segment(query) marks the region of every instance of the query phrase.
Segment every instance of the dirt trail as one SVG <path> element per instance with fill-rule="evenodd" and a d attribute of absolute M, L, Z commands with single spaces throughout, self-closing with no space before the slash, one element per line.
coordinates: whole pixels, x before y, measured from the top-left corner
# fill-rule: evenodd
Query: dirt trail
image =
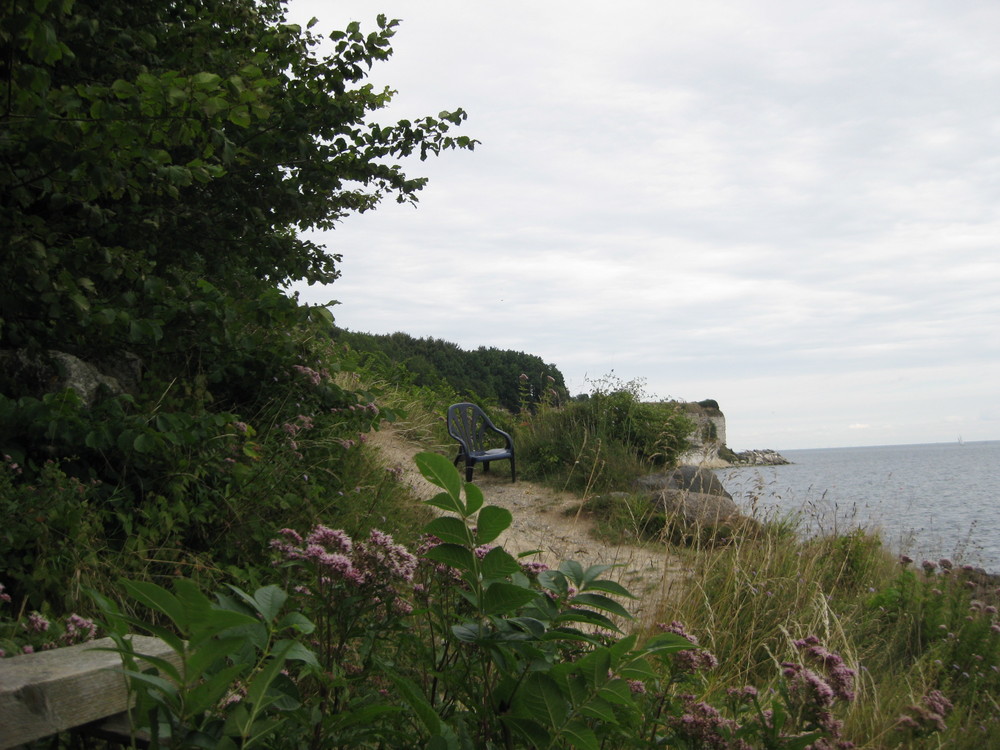
<path fill-rule="evenodd" d="M 585 513 L 577 513 L 582 498 L 567 492 L 559 492 L 528 481 L 511 482 L 508 462 L 498 462 L 488 474 L 477 467 L 474 480 L 483 492 L 486 503 L 504 507 L 512 512 L 513 526 L 498 540 L 512 554 L 539 549 L 539 554 L 530 558 L 554 567 L 562 560 L 573 559 L 586 566 L 593 564 L 611 564 L 618 567 L 602 576 L 618 581 L 638 597 L 629 607 L 638 618 L 647 613 L 652 604 L 667 595 L 683 574 L 681 563 L 664 548 L 653 545 L 610 545 L 592 536 L 592 524 Z M 413 460 L 415 454 L 425 449 L 406 440 L 387 426 L 369 436 L 369 443 L 378 448 L 387 468 L 402 469 L 402 479 L 419 499 L 427 499 L 441 491 L 420 474 Z"/>

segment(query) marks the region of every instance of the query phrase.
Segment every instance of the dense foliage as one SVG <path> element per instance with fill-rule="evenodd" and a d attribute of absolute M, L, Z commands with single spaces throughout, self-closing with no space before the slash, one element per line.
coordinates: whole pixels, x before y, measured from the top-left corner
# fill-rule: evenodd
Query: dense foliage
<path fill-rule="evenodd" d="M 466 352 L 456 344 L 432 337 L 418 338 L 399 332 L 382 336 L 343 330 L 338 332 L 338 339 L 359 351 L 383 354 L 392 361 L 403 364 L 417 385 L 438 386 L 443 382 L 463 398 L 495 404 L 511 412 L 516 412 L 527 406 L 532 407 L 540 402 L 566 401 L 567 392 L 563 375 L 555 365 L 545 363 L 539 356 L 487 346 Z"/>
<path fill-rule="evenodd" d="M 397 160 L 475 144 L 447 132 L 466 117 L 461 110 L 383 126 L 373 117 L 393 96 L 363 82 L 371 65 L 388 57 L 396 22 L 379 17 L 376 31 L 365 34 L 357 23 L 331 35 L 332 54 L 321 57 L 314 33 L 285 23 L 279 0 L 10 0 L 0 10 L 0 258 L 0 450 L 5 459 L 0 488 L 5 515 L 16 520 L 2 530 L 9 590 L 38 602 L 57 593 L 63 563 L 50 567 L 80 540 L 78 493 L 87 499 L 90 547 L 167 560 L 208 551 L 223 559 L 244 560 L 254 543 L 223 545 L 218 541 L 245 524 L 259 534 L 295 500 L 329 506 L 357 480 L 330 450 L 308 450 L 317 435 L 349 446 L 387 414 L 337 373 L 340 358 L 329 344 L 331 318 L 326 308 L 304 308 L 281 291 L 290 280 L 327 283 L 336 279 L 338 256 L 302 236 L 301 229 L 328 228 L 348 213 L 370 210 L 386 195 L 413 202 L 425 180 L 406 176 Z M 97 388 L 72 385 L 67 371 L 84 371 Z M 40 485 L 57 491 L 35 500 Z"/>
<path fill-rule="evenodd" d="M 533 414 L 522 414 L 515 426 L 520 465 L 524 475 L 583 493 L 628 490 L 635 479 L 658 468 L 674 468 L 681 455 L 691 446 L 690 438 L 697 425 L 687 414 L 683 404 L 676 402 L 653 402 L 646 399 L 640 381 L 622 382 L 611 375 L 594 383 L 592 392 L 557 408 L 546 402 Z"/>

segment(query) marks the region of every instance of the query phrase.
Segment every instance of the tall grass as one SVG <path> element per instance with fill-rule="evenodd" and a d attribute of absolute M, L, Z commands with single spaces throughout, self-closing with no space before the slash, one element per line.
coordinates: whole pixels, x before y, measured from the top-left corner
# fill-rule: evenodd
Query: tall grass
<path fill-rule="evenodd" d="M 780 664 L 794 657 L 793 641 L 814 634 L 858 671 L 858 697 L 845 716 L 845 735 L 859 748 L 984 748 L 1000 737 L 996 695 L 1000 686 L 1000 630 L 996 614 L 996 587 L 975 571 L 931 563 L 916 569 L 888 552 L 877 535 L 863 530 L 801 538 L 798 523 L 788 518 L 766 521 L 760 534 L 722 547 L 697 547 L 680 551 L 691 573 L 654 607 L 646 626 L 678 619 L 716 655 L 720 665 L 704 688 L 706 696 L 719 696 L 733 686 L 764 683 Z M 927 707 L 934 702 L 932 691 L 940 691 L 955 707 L 945 716 L 938 716 Z"/>
<path fill-rule="evenodd" d="M 672 467 L 689 445 L 688 438 L 695 426 L 675 402 L 648 402 L 638 380 L 625 383 L 609 377 L 596 383 L 590 396 L 559 406 L 541 404 L 534 413 L 522 410 L 515 427 L 518 455 L 523 475 L 563 489 L 579 492 L 598 492 L 627 489 L 634 479 L 658 467 Z"/>

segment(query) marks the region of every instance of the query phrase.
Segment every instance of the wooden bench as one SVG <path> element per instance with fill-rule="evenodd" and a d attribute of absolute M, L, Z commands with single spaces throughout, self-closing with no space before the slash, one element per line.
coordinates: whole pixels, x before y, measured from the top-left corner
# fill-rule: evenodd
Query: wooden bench
<path fill-rule="evenodd" d="M 120 715 L 128 709 L 128 695 L 119 654 L 93 650 L 114 647 L 112 638 L 103 638 L 87 643 L 0 659 L 0 750 L 6 750 L 30 741 L 105 720 L 114 725 L 124 727 L 124 736 L 128 738 L 128 725 Z M 136 635 L 132 639 L 136 652 L 167 659 L 179 666 L 179 660 L 174 651 L 158 638 Z M 102 735 L 102 729 L 95 725 L 95 735 Z"/>

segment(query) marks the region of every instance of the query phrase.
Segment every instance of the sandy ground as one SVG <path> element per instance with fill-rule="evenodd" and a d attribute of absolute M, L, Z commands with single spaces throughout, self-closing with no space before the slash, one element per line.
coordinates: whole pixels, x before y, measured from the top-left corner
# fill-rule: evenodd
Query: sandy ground
<path fill-rule="evenodd" d="M 573 559 L 585 566 L 593 564 L 609 564 L 617 567 L 602 576 L 619 582 L 639 598 L 630 603 L 622 602 L 638 617 L 654 617 L 653 604 L 669 594 L 672 585 L 676 585 L 683 573 L 682 565 L 666 548 L 655 545 L 610 545 L 592 536 L 592 524 L 585 513 L 579 513 L 582 499 L 574 494 L 555 491 L 537 484 L 519 479 L 515 484 L 511 482 L 509 464 L 503 461 L 495 464 L 489 473 L 484 473 L 481 466 L 477 466 L 474 481 L 483 492 L 486 503 L 503 507 L 511 511 L 513 518 L 512 526 L 498 541 L 512 554 L 535 550 L 540 552 L 528 559 L 541 561 L 554 568 L 562 560 Z M 416 497 L 427 500 L 441 490 L 425 480 L 414 463 L 413 456 L 424 449 L 406 440 L 387 426 L 369 436 L 369 442 L 379 450 L 387 468 L 402 469 L 402 480 L 410 485 Z"/>

